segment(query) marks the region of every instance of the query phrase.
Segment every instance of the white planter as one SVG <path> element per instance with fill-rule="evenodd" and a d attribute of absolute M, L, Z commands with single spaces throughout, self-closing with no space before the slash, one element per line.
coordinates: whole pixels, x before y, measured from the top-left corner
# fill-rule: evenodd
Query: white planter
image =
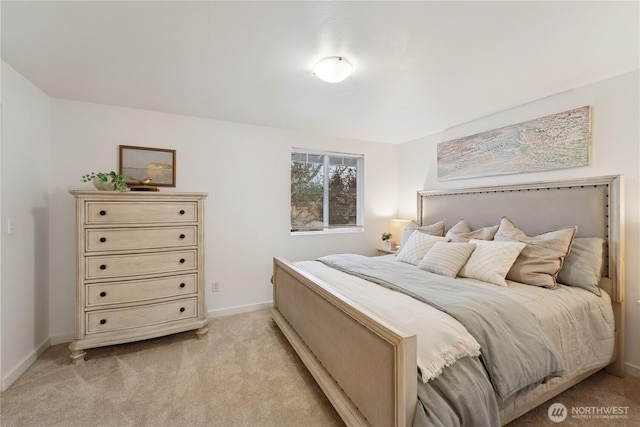
<path fill-rule="evenodd" d="M 92 182 L 96 189 L 103 191 L 112 191 L 114 190 L 114 186 L 113 182 L 109 181 L 110 182 L 103 182 L 96 177 L 97 178 L 93 178 Z"/>

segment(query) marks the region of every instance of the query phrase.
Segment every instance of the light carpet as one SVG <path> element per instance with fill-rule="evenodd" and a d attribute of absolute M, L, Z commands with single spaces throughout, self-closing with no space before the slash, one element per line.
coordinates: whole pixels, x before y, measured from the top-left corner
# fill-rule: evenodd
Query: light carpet
<path fill-rule="evenodd" d="M 211 319 L 209 334 L 199 341 L 193 331 L 151 340 L 89 350 L 86 362 L 76 366 L 69 364 L 67 345 L 58 345 L 50 348 L 0 397 L 0 423 L 3 427 L 16 426 L 152 426 L 156 427 L 185 426 L 279 426 L 342 426 L 340 418 L 270 317 L 267 310 Z M 549 425 L 578 426 L 640 426 L 640 379 L 629 377 L 622 379 L 600 372 L 549 402 L 511 423 L 509 427 Z M 618 419 L 578 419 L 569 417 L 561 424 L 552 423 L 547 416 L 547 409 L 552 402 L 562 402 L 570 412 L 572 407 L 626 407 L 627 417 Z"/>

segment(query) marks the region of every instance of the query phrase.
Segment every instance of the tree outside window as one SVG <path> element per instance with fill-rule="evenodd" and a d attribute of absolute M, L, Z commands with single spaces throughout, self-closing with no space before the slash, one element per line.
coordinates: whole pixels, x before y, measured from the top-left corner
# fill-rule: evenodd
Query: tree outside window
<path fill-rule="evenodd" d="M 294 149 L 291 156 L 291 232 L 305 232 L 356 229 L 362 229 L 362 215 L 361 211 L 363 163 L 363 156 L 357 155 L 300 150 Z"/>

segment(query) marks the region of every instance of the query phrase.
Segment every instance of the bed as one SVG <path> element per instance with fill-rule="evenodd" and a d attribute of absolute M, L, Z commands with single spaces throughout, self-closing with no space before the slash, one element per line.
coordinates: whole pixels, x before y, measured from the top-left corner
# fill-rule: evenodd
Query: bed
<path fill-rule="evenodd" d="M 559 182 L 542 182 L 505 186 L 417 192 L 417 223 L 422 228 L 444 221 L 446 235 L 464 221 L 476 231 L 489 228 L 499 229 L 489 245 L 502 245 L 492 241 L 513 241 L 511 232 L 526 232 L 525 236 L 545 236 L 556 230 L 573 229 L 569 253 L 560 262 L 564 269 L 569 265 L 569 255 L 581 265 L 579 246 L 596 238 L 603 242 L 595 289 L 560 284 L 554 289 L 520 283 L 507 275 L 503 286 L 488 284 L 472 275 L 445 277 L 398 259 L 407 253 L 376 258 L 353 255 L 332 255 L 318 260 L 293 262 L 274 257 L 274 289 L 273 318 L 347 425 L 402 426 L 424 423 L 434 424 L 432 414 L 443 424 L 457 423 L 472 424 L 478 402 L 466 404 L 464 390 L 458 407 L 439 418 L 441 389 L 457 388 L 450 381 L 460 382 L 456 374 L 484 367 L 487 375 L 466 390 L 482 390 L 488 383 L 493 389 L 476 396 L 496 406 L 491 423 L 504 425 L 603 368 L 615 375 L 624 376 L 624 264 L 622 176 L 607 176 Z M 547 352 L 522 363 L 546 365 L 546 371 L 533 382 L 515 387 L 505 386 L 511 379 L 500 380 L 502 373 L 488 368 L 517 358 L 497 350 L 490 356 L 491 341 L 486 341 L 482 330 L 494 328 L 466 322 L 460 308 L 445 298 L 458 298 L 468 292 L 481 293 L 483 298 L 531 314 L 538 320 L 525 322 L 541 330 L 540 340 L 548 344 Z M 457 341 L 467 339 L 459 324 L 478 342 L 479 350 L 471 343 L 452 360 L 442 362 L 434 368 L 424 352 L 451 339 L 447 331 L 455 331 Z M 425 305 L 414 278 L 429 277 L 440 290 L 431 292 L 436 301 Z M 513 321 L 505 321 L 504 327 L 514 329 L 497 335 L 532 335 L 540 331 L 520 334 Z M 439 332 L 419 325 L 420 316 L 429 325 L 442 325 Z M 481 239 L 474 239 L 472 254 L 487 245 Z M 426 314 L 418 314 L 419 305 L 439 307 Z M 431 259 L 427 266 L 437 271 L 441 265 Z M 470 271 L 470 256 L 462 268 Z M 443 321 L 441 316 L 454 318 L 453 323 Z M 454 284 L 460 287 L 444 296 Z M 377 303 L 372 296 L 381 293 Z M 398 281 L 404 292 L 397 291 Z M 517 343 L 514 347 L 532 345 Z"/>

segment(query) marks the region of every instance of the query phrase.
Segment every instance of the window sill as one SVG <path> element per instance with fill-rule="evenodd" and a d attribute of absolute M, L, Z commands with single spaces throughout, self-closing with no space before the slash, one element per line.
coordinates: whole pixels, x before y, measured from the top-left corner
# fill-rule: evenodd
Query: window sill
<path fill-rule="evenodd" d="M 364 232 L 364 227 L 355 227 L 353 228 L 330 229 L 326 229 L 319 231 L 298 231 L 289 233 L 293 236 L 308 235 L 318 235 L 335 234 L 356 233 L 360 233 Z"/>

